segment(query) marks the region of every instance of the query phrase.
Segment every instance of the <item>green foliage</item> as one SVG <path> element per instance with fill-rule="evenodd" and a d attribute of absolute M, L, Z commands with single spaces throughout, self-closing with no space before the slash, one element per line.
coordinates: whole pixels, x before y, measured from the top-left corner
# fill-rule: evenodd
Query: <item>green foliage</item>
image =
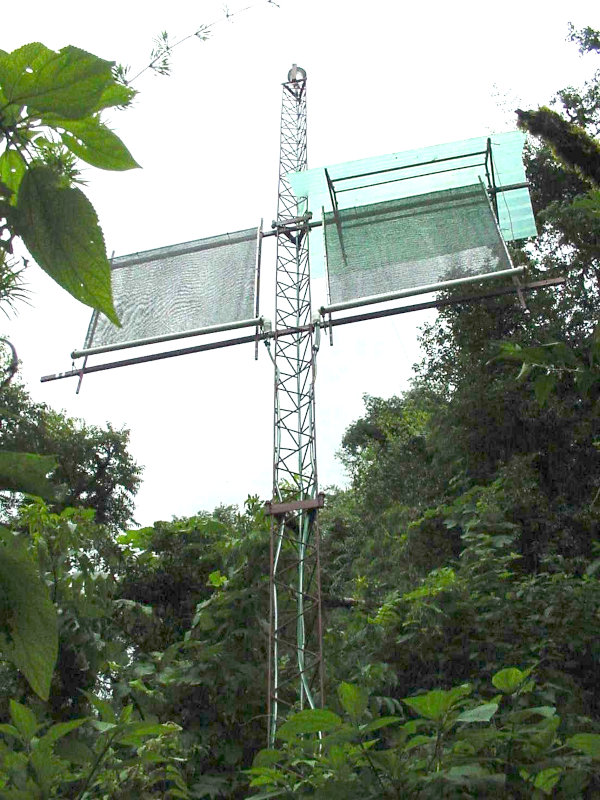
<path fill-rule="evenodd" d="M 269 527 L 258 498 L 249 498 L 244 512 L 228 507 L 127 532 L 140 473 L 127 451 L 127 432 L 93 428 L 32 402 L 18 385 L 1 393 L 0 472 L 4 481 L 1 631 L 5 657 L 23 636 L 22 657 L 0 664 L 0 797 L 158 798 L 162 797 L 229 798 L 256 797 L 333 798 L 594 797 L 600 790 L 597 620 L 600 613 L 598 514 L 600 467 L 597 366 L 599 200 L 587 177 L 558 161 L 546 143 L 528 153 L 528 169 L 541 236 L 512 255 L 532 276 L 567 275 L 561 289 L 528 295 L 529 315 L 507 296 L 446 306 L 422 334 L 423 358 L 409 392 L 389 399 L 366 397 L 364 414 L 346 431 L 341 455 L 352 476 L 351 489 L 331 492 L 322 518 L 323 610 L 328 708 L 293 709 L 277 730 L 276 749 L 261 750 L 265 737 L 265 669 L 269 637 L 267 578 Z M 0 173 L 4 240 L 22 230 L 51 263 L 56 242 L 75 253 L 79 244 L 52 238 L 61 228 L 60 209 L 79 209 L 76 158 L 118 170 L 136 165 L 98 115 L 101 108 L 128 103 L 130 91 L 113 81 L 98 95 L 97 81 L 107 79 L 107 63 L 68 48 L 57 54 L 35 45 L 0 58 L 0 84 L 7 100 L 1 112 Z M 558 95 L 565 137 L 573 124 L 594 133 L 600 106 L 597 79 L 579 91 L 568 87 Z M 103 280 L 91 289 L 85 260 L 64 261 L 74 292 L 105 291 Z M 172 46 L 165 37 L 153 56 L 159 69 Z M 579 32 L 581 47 L 595 50 L 594 31 Z M 280 678 L 292 677 L 295 665 L 281 657 Z M 295 614 L 294 598 L 281 598 L 282 613 Z M 38 472 L 18 467 L 29 460 L 18 452 L 32 454 Z M 280 568 L 293 563 L 294 552 L 282 549 Z M 531 377 L 534 394 L 522 388 Z M 28 617 L 37 602 L 44 611 Z"/>
<path fill-rule="evenodd" d="M 100 714 L 53 724 L 38 721 L 34 712 L 25 705 L 10 701 L 11 724 L 0 725 L 0 734 L 4 740 L 0 749 L 0 794 L 8 800 L 27 797 L 41 800 L 49 797 L 68 796 L 79 800 L 104 797 L 119 798 L 160 796 L 166 798 L 190 798 L 173 749 L 181 730 L 175 723 L 162 724 L 135 720 L 132 706 L 126 706 L 118 716 L 99 698 L 91 697 Z"/>
<path fill-rule="evenodd" d="M 56 495 L 56 487 L 49 481 L 48 476 L 57 466 L 56 459 L 52 456 L 44 456 L 32 453 L 14 452 L 2 450 L 0 454 L 0 490 L 7 490 L 32 494 L 48 499 L 53 499 Z"/>
<path fill-rule="evenodd" d="M 556 156 L 569 166 L 577 170 L 586 178 L 600 186 L 600 145 L 580 127 L 563 119 L 560 115 L 547 107 L 541 107 L 535 111 L 527 111 L 517 110 L 518 123 L 520 127 L 541 138 L 551 146 Z"/>
<path fill-rule="evenodd" d="M 20 491 L 29 491 L 55 503 L 55 507 L 84 506 L 95 509 L 97 522 L 118 530 L 130 523 L 133 515 L 134 496 L 140 483 L 141 470 L 129 453 L 129 433 L 125 430 L 115 430 L 108 424 L 105 429 L 89 425 L 54 411 L 44 404 L 34 403 L 24 388 L 14 383 L 0 391 L 0 467 L 3 459 L 23 459 L 23 469 L 16 473 L 17 461 L 10 464 L 14 480 L 13 484 L 4 488 L 17 489 L 14 479 L 25 480 L 25 464 L 36 465 L 36 471 L 27 468 L 30 484 L 20 483 Z M 52 479 L 49 483 L 45 477 L 54 464 Z M 19 451 L 33 454 L 18 456 L 9 455 Z M 4 503 L 10 507 L 10 498 Z"/>
<path fill-rule="evenodd" d="M 58 645 L 56 611 L 50 600 L 46 586 L 41 582 L 35 566 L 22 539 L 5 529 L 0 529 L 0 647 L 4 657 L 13 662 L 26 678 L 34 692 L 44 700 L 48 700 L 51 680 L 57 657 Z"/>
<path fill-rule="evenodd" d="M 0 232 L 4 247 L 11 251 L 13 237 L 20 236 L 34 259 L 48 274 L 77 299 L 101 311 L 115 324 L 119 325 L 112 299 L 109 264 L 102 233 L 93 207 L 85 195 L 72 185 L 76 178 L 75 157 L 102 169 L 123 170 L 138 166 L 123 143 L 101 120 L 100 112 L 106 108 L 127 105 L 135 95 L 132 90 L 116 82 L 113 73 L 114 64 L 72 46 L 54 52 L 40 43 L 30 43 L 10 53 L 0 51 Z"/>
<path fill-rule="evenodd" d="M 93 207 L 82 191 L 76 188 L 62 186 L 61 178 L 49 166 L 33 166 L 27 170 L 20 186 L 14 226 L 31 254 L 52 278 L 78 300 L 100 310 L 115 324 L 119 324 L 113 305 L 110 274 L 110 265 L 107 259 L 103 235 Z"/>
<path fill-rule="evenodd" d="M 360 712 L 346 706 L 347 721 L 330 711 L 317 709 L 295 713 L 282 727 L 287 731 L 279 750 L 261 750 L 255 757 L 253 767 L 247 771 L 251 788 L 260 790 L 251 798 L 284 797 L 344 798 L 453 797 L 580 797 L 596 771 L 585 756 L 599 757 L 597 734 L 579 733 L 563 741 L 560 734 L 561 720 L 553 706 L 532 706 L 533 680 L 525 687 L 526 674 L 516 668 L 508 668 L 492 677 L 493 686 L 504 685 L 506 693 L 486 702 L 472 696 L 472 688 L 464 685 L 448 690 L 437 689 L 404 699 L 403 703 L 415 716 L 376 717 L 362 702 Z M 364 697 L 364 690 L 346 684 L 341 696 Z"/>

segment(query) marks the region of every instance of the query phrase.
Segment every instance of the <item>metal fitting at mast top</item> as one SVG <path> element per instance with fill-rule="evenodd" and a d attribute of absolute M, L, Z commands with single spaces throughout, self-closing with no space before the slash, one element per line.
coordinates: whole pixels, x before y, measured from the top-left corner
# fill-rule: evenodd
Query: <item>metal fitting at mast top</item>
<path fill-rule="evenodd" d="M 294 63 L 288 73 L 288 82 L 297 82 L 306 80 L 306 72 L 303 68 L 299 67 Z"/>

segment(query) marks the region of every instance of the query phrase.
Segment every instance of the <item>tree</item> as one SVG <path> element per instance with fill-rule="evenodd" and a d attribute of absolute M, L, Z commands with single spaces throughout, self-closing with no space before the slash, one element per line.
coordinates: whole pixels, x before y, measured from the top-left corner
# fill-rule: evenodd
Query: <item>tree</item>
<path fill-rule="evenodd" d="M 69 418 L 41 403 L 34 403 L 24 388 L 17 384 L 12 384 L 0 392 L 0 417 L 2 421 L 0 432 L 0 451 L 20 451 L 55 457 L 56 466 L 52 474 L 56 492 L 53 503 L 58 509 L 70 506 L 81 506 L 94 509 L 96 523 L 109 526 L 113 531 L 124 529 L 132 521 L 135 495 L 141 481 L 141 470 L 128 451 L 129 434 L 127 430 L 116 431 L 108 424 L 105 429 L 87 425 L 82 421 Z"/>
<path fill-rule="evenodd" d="M 115 324 L 119 324 L 112 301 L 109 266 L 102 233 L 92 204 L 74 184 L 77 180 L 76 157 L 105 169 L 129 169 L 137 165 L 119 138 L 101 122 L 101 110 L 129 104 L 135 92 L 115 81 L 112 63 L 70 46 L 57 53 L 36 42 L 9 53 L 0 50 L 0 302 L 11 304 L 20 294 L 19 269 L 12 255 L 14 239 L 19 236 L 39 265 L 74 297 L 106 314 Z M 5 578 L 2 589 L 2 652 L 19 667 L 37 693 L 46 700 L 58 647 L 56 615 L 44 588 L 35 582 L 35 567 L 25 545 L 8 530 L 1 529 L 0 563 Z M 130 474 L 132 481 L 119 498 L 114 491 L 120 479 L 112 475 L 114 459 L 122 454 L 124 442 L 111 430 L 112 442 L 96 441 L 98 455 L 104 450 L 101 462 L 81 465 L 78 484 L 70 487 L 75 494 L 95 503 L 101 516 L 123 522 L 132 514 L 127 492 L 135 488 L 138 475 Z M 54 498 L 55 490 L 46 477 L 58 464 L 50 455 L 6 449 L 6 440 L 0 454 L 0 488 Z M 105 482 L 94 495 L 83 473 L 92 466 Z M 27 597 L 23 587 L 35 583 Z M 63 476 L 76 483 L 73 471 Z M 65 457 L 62 468 L 68 472 L 69 462 Z M 37 616 L 41 629 L 30 623 Z"/>
<path fill-rule="evenodd" d="M 323 517 L 323 548 L 326 554 L 323 585 L 350 598 L 355 604 L 328 610 L 327 637 L 337 674 L 394 699 L 427 688 L 469 680 L 475 670 L 489 678 L 502 664 L 539 662 L 542 675 L 561 687 L 561 703 L 590 708 L 599 655 L 593 640 L 593 617 L 600 607 L 597 578 L 600 466 L 598 446 L 598 383 L 587 380 L 585 372 L 597 371 L 600 300 L 598 277 L 600 232 L 592 187 L 584 171 L 567 167 L 546 144 L 528 149 L 527 164 L 540 236 L 512 252 L 530 276 L 566 275 L 563 288 L 529 295 L 527 314 L 509 297 L 447 305 L 421 335 L 424 358 L 417 367 L 411 389 L 396 399 L 367 398 L 364 415 L 347 430 L 341 451 L 352 476 L 352 490 L 336 495 Z M 597 120 L 596 89 L 559 93 L 571 119 Z M 513 362 L 529 356 L 544 374 L 532 393 L 516 377 Z M 574 620 L 570 638 L 563 635 L 563 619 Z M 499 341 L 511 357 L 498 360 Z M 577 98 L 587 98 L 578 112 Z"/>
<path fill-rule="evenodd" d="M 129 104 L 135 92 L 114 80 L 114 64 L 72 46 L 54 52 L 37 42 L 8 53 L 0 50 L 0 238 L 2 245 L 4 272 L 8 272 L 5 258 L 12 250 L 13 238 L 20 237 L 39 265 L 57 282 L 79 300 L 103 312 L 114 324 L 119 324 L 112 301 L 109 266 L 102 233 L 93 207 L 82 191 L 74 186 L 77 179 L 76 157 L 102 169 L 121 170 L 138 166 L 122 142 L 100 119 L 103 110 Z"/>

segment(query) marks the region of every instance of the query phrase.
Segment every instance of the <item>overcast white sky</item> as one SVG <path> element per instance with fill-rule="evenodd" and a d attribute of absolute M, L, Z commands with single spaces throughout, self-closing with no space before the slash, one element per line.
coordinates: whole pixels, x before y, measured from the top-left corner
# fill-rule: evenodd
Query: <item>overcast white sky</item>
<path fill-rule="evenodd" d="M 135 84 L 140 93 L 132 109 L 112 114 L 109 121 L 144 169 L 123 173 L 105 173 L 86 167 L 87 191 L 99 214 L 109 251 L 119 255 L 249 227 L 264 217 L 267 228 L 276 213 L 281 82 L 294 62 L 308 71 L 309 167 L 313 167 L 513 129 L 512 109 L 546 103 L 558 88 L 579 83 L 597 67 L 591 55 L 580 59 L 575 46 L 565 43 L 568 22 L 600 28 L 600 14 L 597 0 L 576 0 L 568 4 L 509 0 L 499 5 L 460 1 L 406 4 L 392 0 L 305 0 L 301 3 L 231 2 L 230 11 L 252 4 L 254 8 L 226 22 L 223 3 L 105 1 L 100 3 L 34 1 L 11 7 L 9 22 L 2 29 L 0 48 L 10 50 L 36 39 L 55 49 L 70 43 L 138 70 L 147 63 L 153 37 L 165 29 L 175 41 L 206 23 L 218 21 L 208 42 L 191 39 L 173 52 L 171 77 L 163 78 L 147 73 Z M 242 503 L 248 493 L 271 496 L 273 367 L 264 352 L 255 363 L 251 346 L 211 352 L 87 376 L 80 396 L 75 395 L 75 380 L 39 384 L 39 376 L 70 368 L 70 350 L 82 344 L 90 312 L 59 289 L 34 266 L 28 272 L 33 305 L 0 326 L 15 343 L 23 363 L 22 375 L 34 397 L 91 423 L 130 427 L 132 455 L 146 468 L 135 515 L 142 525 L 226 503 Z M 417 334 L 426 317 L 416 314 L 336 330 L 334 347 L 323 344 L 318 363 L 317 412 L 319 471 L 321 486 L 344 481 L 343 471 L 334 456 L 346 426 L 362 412 L 362 394 L 388 396 L 404 390 L 418 355 Z M 274 262 L 273 240 L 264 240 L 264 263 Z M 261 294 L 270 304 L 273 287 L 264 281 Z"/>

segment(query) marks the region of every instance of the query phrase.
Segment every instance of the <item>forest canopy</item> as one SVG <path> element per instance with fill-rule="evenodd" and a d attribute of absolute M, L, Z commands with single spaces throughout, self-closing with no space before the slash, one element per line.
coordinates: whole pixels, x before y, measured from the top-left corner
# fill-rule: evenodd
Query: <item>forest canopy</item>
<path fill-rule="evenodd" d="M 349 489 L 330 488 L 321 521 L 327 707 L 292 711 L 278 732 L 275 748 L 265 749 L 265 666 L 268 652 L 269 526 L 261 499 L 249 496 L 242 511 L 229 506 L 136 529 L 132 513 L 142 471 L 129 451 L 128 431 L 94 427 L 34 402 L 14 378 L 0 388 L 0 599 L 0 798 L 267 798 L 591 798 L 600 795 L 600 643 L 600 451 L 600 316 L 599 71 L 582 87 L 565 87 L 538 109 L 519 110 L 514 120 L 531 133 L 525 159 L 540 236 L 513 248 L 513 260 L 526 268 L 527 281 L 563 275 L 561 287 L 528 294 L 526 312 L 512 296 L 446 305 L 420 335 L 423 355 L 408 389 L 394 398 L 365 397 L 365 413 L 346 430 L 339 453 L 351 476 Z M 66 63 L 90 89 L 78 106 L 71 95 L 48 95 L 44 103 L 5 89 L 18 56 L 0 52 L 0 132 L 8 143 L 0 156 L 4 252 L 0 302 L 17 302 L 18 283 L 9 245 L 15 235 L 34 241 L 35 212 L 43 192 L 75 192 L 72 156 L 92 158 L 103 107 L 130 99 L 104 62 L 71 50 L 57 54 L 41 49 L 22 54 L 23 64 Z M 33 118 L 59 132 L 60 140 L 28 162 L 21 143 L 33 134 Z M 588 28 L 570 34 L 582 52 L 599 53 L 600 33 Z M 122 167 L 134 166 L 113 140 Z M 75 151 L 73 129 L 86 132 Z M 293 612 L 293 598 L 281 598 L 284 609 Z M 103 283 L 101 303 L 111 301 Z"/>

